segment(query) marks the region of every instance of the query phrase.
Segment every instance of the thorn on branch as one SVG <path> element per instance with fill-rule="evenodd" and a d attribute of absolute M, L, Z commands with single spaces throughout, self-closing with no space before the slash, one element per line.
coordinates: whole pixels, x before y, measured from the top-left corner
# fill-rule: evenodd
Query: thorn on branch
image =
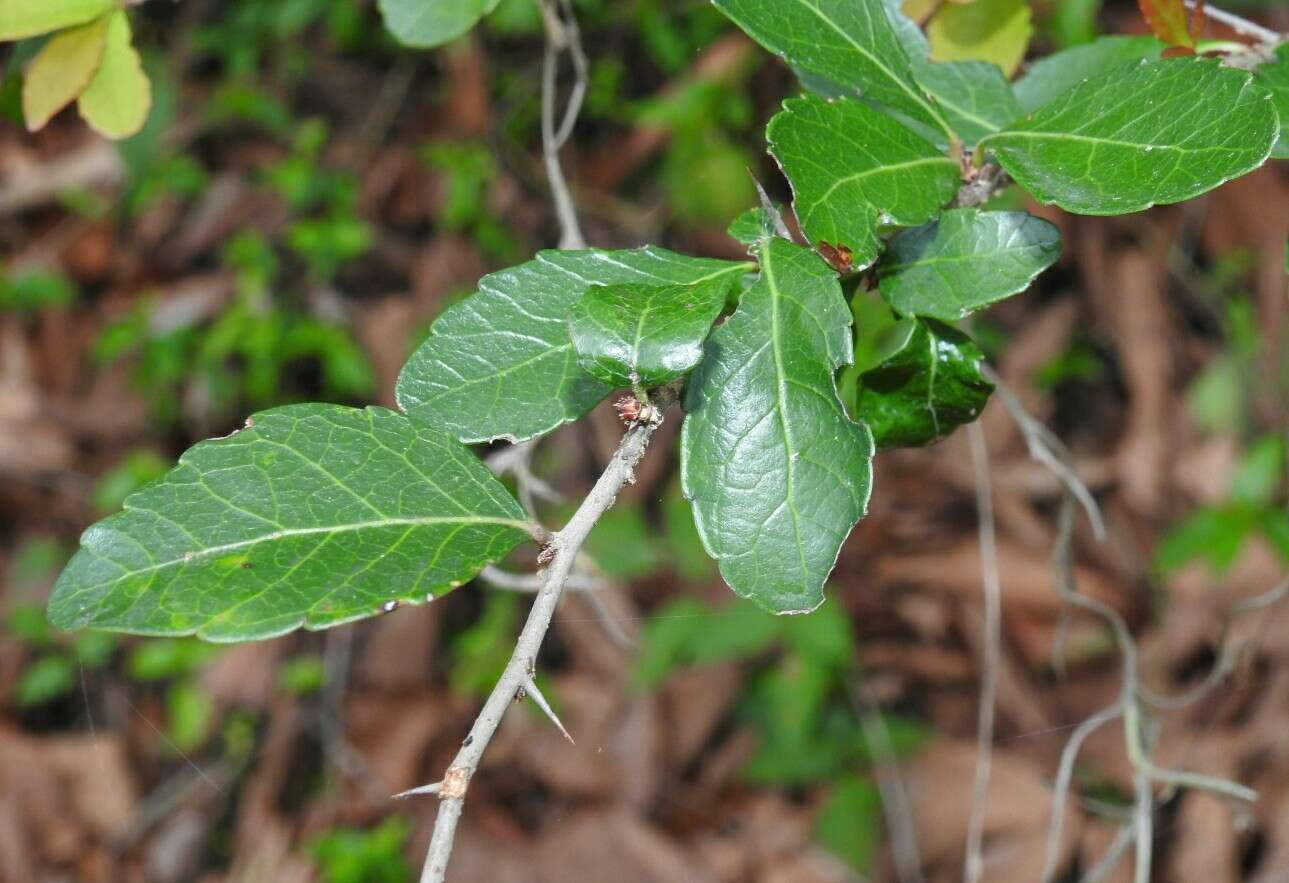
<path fill-rule="evenodd" d="M 529 677 L 516 693 L 516 700 L 520 699 L 525 694 L 531 698 L 570 743 L 575 745 L 576 743 L 553 710 L 531 677 Z"/>
<path fill-rule="evenodd" d="M 438 795 L 441 791 L 443 786 L 443 782 L 438 782 L 406 790 L 393 795 L 390 799 L 404 799 L 416 796 L 427 795 Z"/>

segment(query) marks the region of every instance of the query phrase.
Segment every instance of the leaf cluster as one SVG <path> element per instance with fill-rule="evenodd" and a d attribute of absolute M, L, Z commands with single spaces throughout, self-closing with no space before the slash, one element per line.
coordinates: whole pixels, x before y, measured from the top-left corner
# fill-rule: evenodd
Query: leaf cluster
<path fill-rule="evenodd" d="M 715 0 L 716 7 L 800 74 L 807 93 L 787 100 L 767 126 L 767 147 L 791 185 L 798 239 L 775 206 L 766 204 L 739 219 L 731 232 L 749 247 L 746 262 L 697 258 L 657 248 L 547 252 L 480 280 L 478 291 L 445 311 L 397 379 L 398 411 L 303 404 L 257 414 L 234 436 L 198 444 L 165 478 L 126 499 L 124 511 L 87 530 L 49 605 L 55 623 L 232 640 L 268 637 L 302 625 L 317 629 L 431 599 L 466 581 L 537 531 L 530 518 L 464 444 L 533 439 L 584 415 L 618 388 L 630 390 L 641 410 L 658 387 L 685 381 L 680 477 L 702 544 L 733 591 L 774 614 L 815 610 L 843 543 L 868 506 L 875 450 L 933 442 L 979 414 L 990 394 L 979 347 L 955 323 L 1020 291 L 1060 257 L 1060 236 L 1054 224 L 1024 212 L 992 210 L 987 198 L 1009 179 L 1038 201 L 1080 214 L 1118 215 L 1191 198 L 1262 165 L 1282 138 L 1286 55 L 1251 73 L 1200 56 L 1162 58 L 1159 40 L 1113 38 L 1055 54 L 1012 85 L 1001 67 L 978 58 L 937 62 L 920 30 L 884 0 Z M 463 33 L 496 4 L 483 0 L 437 4 L 381 0 L 389 30 L 409 45 L 436 45 Z M 877 297 L 884 331 L 864 364 L 856 364 L 856 339 L 874 339 L 854 318 Z"/>

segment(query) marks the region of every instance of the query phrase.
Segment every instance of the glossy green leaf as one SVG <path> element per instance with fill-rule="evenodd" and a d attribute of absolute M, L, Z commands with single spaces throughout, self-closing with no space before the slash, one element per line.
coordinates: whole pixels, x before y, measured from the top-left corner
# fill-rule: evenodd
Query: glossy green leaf
<path fill-rule="evenodd" d="M 1256 81 L 1273 94 L 1280 121 L 1280 130 L 1278 142 L 1273 150 L 1273 156 L 1282 159 L 1289 159 L 1289 42 L 1279 46 L 1276 50 L 1274 60 L 1256 69 L 1255 74 Z"/>
<path fill-rule="evenodd" d="M 682 481 L 702 540 L 732 590 L 774 613 L 811 611 L 823 601 L 823 587 L 846 536 L 865 511 L 871 488 L 872 439 L 868 430 L 848 419 L 835 390 L 833 372 L 851 359 L 850 314 L 834 273 L 812 251 L 775 237 L 764 242 L 759 251 L 762 274 L 742 298 L 738 310 L 709 337 L 705 357 L 689 381 L 681 446 Z"/>
<path fill-rule="evenodd" d="M 0 0 L 0 41 L 16 40 L 38 35 L 88 22 L 119 6 L 119 0 Z"/>
<path fill-rule="evenodd" d="M 124 10 L 118 10 L 109 17 L 107 34 L 101 62 L 93 78 L 78 98 L 78 111 L 89 125 L 105 137 L 119 139 L 135 134 L 142 128 L 151 107 L 151 84 L 143 69 L 139 55 L 131 43 L 131 32 L 128 18 Z"/>
<path fill-rule="evenodd" d="M 1001 70 L 993 63 L 977 61 L 959 61 L 942 63 L 914 62 L 914 70 L 918 81 L 926 91 L 935 97 L 951 126 L 966 144 L 972 145 L 986 136 L 1002 129 L 1021 117 L 1023 112 Z"/>
<path fill-rule="evenodd" d="M 378 614 L 403 602 L 422 603 L 457 586 L 525 539 L 530 531 L 523 510 L 476 457 L 452 438 L 386 409 L 307 404 L 282 407 L 255 415 L 242 432 L 196 445 L 164 478 L 127 497 L 124 510 L 89 528 L 81 538 L 82 547 L 60 577 L 49 604 L 50 621 L 63 629 L 89 627 L 156 635 L 195 634 L 215 642 L 269 638 L 303 626 L 319 629 Z"/>
<path fill-rule="evenodd" d="M 904 338 L 903 345 L 880 365 L 860 376 L 854 411 L 855 415 L 869 426 L 879 449 L 924 445 L 944 437 L 957 427 L 977 418 L 994 388 L 981 374 L 982 353 L 970 338 L 950 326 L 931 319 L 904 319 L 898 329 Z"/>
<path fill-rule="evenodd" d="M 885 0 L 714 0 L 716 6 L 766 49 L 784 58 L 795 70 L 827 80 L 864 97 L 900 110 L 916 119 L 948 132 L 948 126 L 933 102 L 917 87 L 900 36 L 887 13 Z"/>
<path fill-rule="evenodd" d="M 1048 103 L 1086 80 L 1144 59 L 1157 60 L 1166 47 L 1162 42 L 1151 36 L 1116 36 L 1101 37 L 1092 42 L 1049 55 L 1034 62 L 1026 74 L 1018 79 L 1013 86 L 1016 97 L 1024 111 L 1032 111 Z"/>
<path fill-rule="evenodd" d="M 400 43 L 406 46 L 422 48 L 434 47 L 450 42 L 473 28 L 480 18 L 493 10 L 500 0 L 378 0 L 378 6 L 387 28 Z"/>
<path fill-rule="evenodd" d="M 984 212 L 971 207 L 945 211 L 937 220 L 916 229 L 901 232 L 891 240 L 889 250 L 878 267 L 880 293 L 898 313 L 953 321 L 1025 289 L 1033 278 L 1059 258 L 1061 247 L 1060 233 L 1051 223 L 1019 211 Z"/>
<path fill-rule="evenodd" d="M 756 207 L 745 211 L 735 218 L 727 228 L 727 232 L 729 236 L 744 245 L 749 246 L 754 245 L 762 239 L 773 234 L 774 230 L 774 222 L 766 208 Z"/>
<path fill-rule="evenodd" d="M 770 149 L 792 184 L 795 210 L 803 231 L 813 243 L 845 244 L 853 251 L 854 265 L 859 270 L 875 261 L 879 250 L 878 225 L 911 225 L 925 222 L 953 197 L 960 182 L 958 165 L 935 146 L 906 129 L 890 117 L 856 100 L 841 99 L 831 102 L 812 94 L 784 101 L 784 109 L 771 120 L 766 133 Z"/>
<path fill-rule="evenodd" d="M 944 2 L 926 26 L 933 59 L 940 61 L 983 61 L 993 63 L 1009 76 L 1015 73 L 1025 55 L 1033 29 L 1028 0 L 974 0 L 968 3 Z"/>
<path fill-rule="evenodd" d="M 731 274 L 710 283 L 694 285 L 652 286 L 615 285 L 593 287 L 574 307 L 569 318 L 569 333 L 583 369 L 597 378 L 616 387 L 658 387 L 690 371 L 702 357 L 702 345 L 726 301 L 727 294 L 736 280 Z"/>
<path fill-rule="evenodd" d="M 1271 96 L 1245 72 L 1220 66 L 1217 61 L 1190 57 L 1147 62 L 1110 71 L 1076 86 L 1006 130 L 983 140 L 1005 170 L 1036 198 L 1076 213 L 1098 215 L 1122 214 L 1189 199 L 1262 165 L 1278 135 L 1279 122 Z"/>
<path fill-rule="evenodd" d="M 102 62 L 107 39 L 109 17 L 104 16 L 82 25 L 69 28 L 53 36 L 32 60 L 25 73 L 22 92 L 23 117 L 29 131 L 39 130 L 57 113 L 85 90 Z"/>
<path fill-rule="evenodd" d="M 597 285 L 652 285 L 691 284 L 743 276 L 751 267 L 748 263 L 694 258 L 653 247 L 628 251 L 545 251 L 529 262 L 483 277 L 476 294 L 447 309 L 432 327 L 430 336 L 403 368 L 395 390 L 400 408 L 468 443 L 503 438 L 518 441 L 537 436 L 586 413 L 614 389 L 581 369 L 568 332 L 568 314 L 585 293 Z"/>

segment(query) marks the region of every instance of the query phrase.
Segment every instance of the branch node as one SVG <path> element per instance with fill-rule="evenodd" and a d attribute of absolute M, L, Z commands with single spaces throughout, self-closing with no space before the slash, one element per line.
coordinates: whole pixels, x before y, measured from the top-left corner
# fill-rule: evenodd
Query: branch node
<path fill-rule="evenodd" d="M 453 766 L 448 769 L 441 784 L 440 794 L 443 799 L 463 799 L 466 794 L 472 771 L 468 768 L 460 766 Z"/>

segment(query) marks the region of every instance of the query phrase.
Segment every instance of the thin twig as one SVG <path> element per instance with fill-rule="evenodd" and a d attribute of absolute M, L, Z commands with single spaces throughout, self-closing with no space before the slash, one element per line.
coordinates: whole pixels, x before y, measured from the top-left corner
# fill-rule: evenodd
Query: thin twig
<path fill-rule="evenodd" d="M 1031 458 L 1047 468 L 1075 497 L 1084 510 L 1093 528 L 1095 538 L 1102 542 L 1106 536 L 1106 527 L 1097 502 L 1074 468 L 1072 458 L 1062 442 L 1040 421 L 1028 413 L 1016 395 L 989 364 L 981 363 L 981 374 L 996 387 L 999 398 L 1022 434 Z"/>
<path fill-rule="evenodd" d="M 540 591 L 545 584 L 541 574 L 517 574 L 503 570 L 493 565 L 489 565 L 477 575 L 477 579 L 499 589 L 526 594 L 534 594 Z M 568 577 L 565 587 L 567 591 L 594 592 L 604 589 L 607 585 L 604 581 L 574 573 Z"/>
<path fill-rule="evenodd" d="M 881 799 L 897 877 L 900 883 L 923 883 L 922 864 L 910 800 L 896 760 L 890 730 L 870 694 L 862 673 L 856 669 L 849 680 L 851 702 L 861 725 L 861 730 L 868 748 Z"/>
<path fill-rule="evenodd" d="M 1114 839 L 1099 862 L 1090 869 L 1081 879 L 1078 883 L 1100 883 L 1107 878 L 1122 859 L 1128 848 L 1134 841 L 1136 837 L 1136 827 L 1132 824 L 1124 824 L 1119 828 Z"/>
<path fill-rule="evenodd" d="M 967 428 L 975 477 L 984 602 L 984 641 L 980 701 L 978 716 L 976 767 L 967 837 L 964 872 L 964 883 L 978 883 L 983 872 L 983 851 L 984 825 L 990 773 L 998 674 L 1001 651 L 1001 595 L 987 446 L 979 422 L 974 422 Z"/>
<path fill-rule="evenodd" d="M 1057 875 L 1064 829 L 1066 797 L 1070 789 L 1075 765 L 1081 747 L 1088 737 L 1100 727 L 1121 716 L 1123 712 L 1122 702 L 1117 702 L 1080 723 L 1074 730 L 1063 749 L 1053 790 L 1053 802 L 1049 825 L 1045 865 L 1041 880 L 1045 883 L 1051 883 Z"/>
<path fill-rule="evenodd" d="M 531 682 L 537 656 L 579 551 L 595 523 L 613 504 L 622 488 L 633 479 L 633 473 L 661 421 L 660 410 L 653 421 L 635 424 L 627 430 L 616 452 L 590 492 L 565 527 L 553 536 L 547 548 L 551 555 L 541 590 L 536 595 L 531 610 L 509 661 L 443 778 L 440 792 L 441 800 L 430 847 L 421 877 L 421 883 L 441 883 L 445 875 L 469 783 L 505 713 L 520 690 Z"/>
<path fill-rule="evenodd" d="M 587 246 L 559 157 L 559 150 L 571 134 L 588 84 L 587 61 L 580 40 L 580 35 L 570 4 L 565 0 L 538 0 L 546 33 L 546 44 L 543 63 L 541 107 L 541 125 L 544 161 L 561 232 L 560 249 L 581 249 Z M 567 52 L 571 59 L 574 71 L 574 85 L 561 122 L 557 128 L 555 107 L 560 56 Z"/>
<path fill-rule="evenodd" d="M 1236 32 L 1273 46 L 1285 41 L 1286 36 L 1242 17 L 1206 3 L 1204 7 L 1204 15 L 1208 18 L 1226 25 Z M 1193 11 L 1196 7 L 1196 0 L 1184 0 L 1185 6 Z"/>
<path fill-rule="evenodd" d="M 516 482 L 517 495 L 521 503 L 530 514 L 536 514 L 536 503 L 538 499 L 555 504 L 563 502 L 561 495 L 542 479 L 532 472 L 531 465 L 539 439 L 532 439 L 507 446 L 491 454 L 486 458 L 485 463 L 491 471 L 498 475 L 512 474 Z"/>

